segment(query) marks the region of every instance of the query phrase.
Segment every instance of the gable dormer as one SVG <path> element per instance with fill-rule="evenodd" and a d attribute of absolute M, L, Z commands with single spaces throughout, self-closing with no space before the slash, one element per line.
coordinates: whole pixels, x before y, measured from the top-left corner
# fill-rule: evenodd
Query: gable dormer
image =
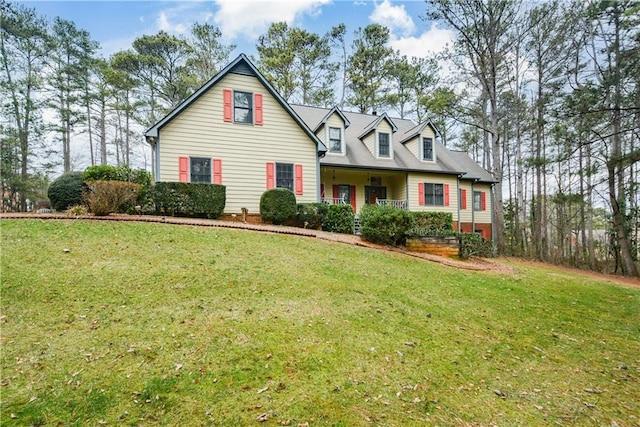
<path fill-rule="evenodd" d="M 405 133 L 400 141 L 419 161 L 427 163 L 435 163 L 437 159 L 437 151 L 435 148 L 435 141 L 436 137 L 439 133 L 431 121 L 430 120 L 419 124 Z"/>
<path fill-rule="evenodd" d="M 350 124 L 350 122 L 341 110 L 335 105 L 322 119 L 318 124 L 314 130 L 314 132 L 324 143 L 328 149 L 327 154 L 336 155 L 346 155 L 346 146 L 345 133 Z"/>
<path fill-rule="evenodd" d="M 394 134 L 398 129 L 394 122 L 385 113 L 377 117 L 364 129 L 364 131 L 359 137 L 375 158 L 380 159 L 394 159 L 394 137 L 393 139 Z"/>

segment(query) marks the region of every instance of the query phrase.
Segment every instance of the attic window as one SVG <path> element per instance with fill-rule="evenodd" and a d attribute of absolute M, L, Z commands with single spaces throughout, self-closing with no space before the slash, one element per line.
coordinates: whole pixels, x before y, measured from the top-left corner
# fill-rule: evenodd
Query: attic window
<path fill-rule="evenodd" d="M 329 130 L 329 140 L 330 152 L 335 153 L 342 153 L 342 145 L 341 130 L 340 128 L 330 127 Z"/>
<path fill-rule="evenodd" d="M 253 123 L 253 111 L 252 94 L 247 92 L 234 91 L 234 122 L 239 123 Z"/>
<path fill-rule="evenodd" d="M 387 133 L 379 133 L 378 136 L 378 156 L 381 157 L 390 157 L 390 149 L 389 134 Z"/>
<path fill-rule="evenodd" d="M 423 154 L 422 159 L 428 161 L 432 161 L 433 159 L 433 140 L 434 139 L 425 137 L 424 139 L 423 137 Z"/>

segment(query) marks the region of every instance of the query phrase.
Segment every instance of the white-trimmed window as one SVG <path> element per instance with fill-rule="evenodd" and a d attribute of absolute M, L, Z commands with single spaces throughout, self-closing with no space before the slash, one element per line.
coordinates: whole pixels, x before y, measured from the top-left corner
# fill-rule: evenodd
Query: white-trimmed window
<path fill-rule="evenodd" d="M 423 139 L 422 137 L 422 160 L 427 161 L 432 161 L 434 160 L 433 151 L 433 139 L 428 137 L 424 137 Z"/>
<path fill-rule="evenodd" d="M 294 191 L 294 165 L 286 163 L 276 163 L 276 188 L 285 188 Z"/>
<path fill-rule="evenodd" d="M 384 133 L 380 132 L 378 135 L 378 157 L 391 157 L 390 137 L 389 133 Z"/>
<path fill-rule="evenodd" d="M 211 162 L 211 158 L 190 157 L 190 183 L 212 183 L 211 171 L 212 172 Z"/>
<path fill-rule="evenodd" d="M 234 101 L 234 123 L 253 123 L 253 94 L 248 92 L 238 91 L 233 91 Z"/>
<path fill-rule="evenodd" d="M 334 127 L 329 127 L 329 151 L 332 153 L 342 153 L 342 129 Z"/>

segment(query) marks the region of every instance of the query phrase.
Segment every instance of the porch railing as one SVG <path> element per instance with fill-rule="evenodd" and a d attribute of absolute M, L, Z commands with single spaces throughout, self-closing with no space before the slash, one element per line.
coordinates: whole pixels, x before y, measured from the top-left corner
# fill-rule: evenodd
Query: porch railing
<path fill-rule="evenodd" d="M 323 203 L 331 205 L 348 204 L 346 202 L 343 198 L 328 198 L 324 197 L 326 198 L 322 198 L 322 203 Z"/>
<path fill-rule="evenodd" d="M 379 199 L 377 199 L 376 202 L 377 205 L 386 206 L 391 206 L 400 209 L 406 210 L 407 208 L 407 201 L 405 200 L 380 199 Z"/>

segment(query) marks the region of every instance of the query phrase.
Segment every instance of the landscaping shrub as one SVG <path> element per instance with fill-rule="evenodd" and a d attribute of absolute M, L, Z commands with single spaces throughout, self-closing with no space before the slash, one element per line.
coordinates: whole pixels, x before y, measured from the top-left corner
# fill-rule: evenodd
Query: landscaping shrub
<path fill-rule="evenodd" d="M 76 205 L 69 207 L 66 211 L 67 214 L 71 216 L 78 216 L 87 215 L 88 213 L 87 207 L 83 205 Z"/>
<path fill-rule="evenodd" d="M 128 207 L 133 206 L 141 191 L 141 185 L 129 182 L 115 181 L 91 181 L 86 183 L 86 188 L 84 198 L 90 212 L 97 216 L 104 216 L 113 213 L 126 211 Z"/>
<path fill-rule="evenodd" d="M 323 203 L 302 203 L 297 205 L 297 226 L 303 228 L 316 229 L 320 229 L 327 218 L 328 210 L 328 205 Z"/>
<path fill-rule="evenodd" d="M 83 201 L 83 172 L 69 172 L 62 175 L 52 182 L 48 190 L 48 197 L 51 203 L 51 205 L 55 210 L 62 211 L 66 210 L 70 206 L 81 204 Z"/>
<path fill-rule="evenodd" d="M 276 188 L 265 191 L 260 198 L 260 213 L 263 221 L 270 221 L 274 224 L 281 224 L 288 220 L 295 218 L 297 213 L 296 199 L 294 193 L 288 189 L 280 188 Z"/>
<path fill-rule="evenodd" d="M 412 236 L 445 236 L 454 234 L 453 225 L 453 217 L 451 213 L 447 212 L 410 212 L 411 226 L 408 234 Z"/>
<path fill-rule="evenodd" d="M 323 229 L 330 232 L 353 234 L 354 230 L 354 214 L 352 206 L 347 204 L 339 204 L 335 205 L 328 205 L 328 209 L 326 221 L 323 225 Z"/>
<path fill-rule="evenodd" d="M 147 212 L 153 211 L 153 201 L 152 180 L 151 174 L 147 171 L 143 169 L 132 169 L 127 166 L 98 165 L 87 167 L 83 174 L 84 182 L 97 181 L 119 181 L 139 184 L 141 187 L 138 198 L 135 201 L 135 203 L 130 203 L 127 210 L 130 213 L 134 213 L 136 204 L 140 206 L 142 211 Z"/>
<path fill-rule="evenodd" d="M 153 192 L 157 213 L 174 216 L 200 217 L 215 218 L 219 217 L 224 210 L 226 202 L 226 187 L 222 185 L 194 183 L 170 182 L 156 182 Z"/>
<path fill-rule="evenodd" d="M 375 243 L 390 245 L 396 245 L 400 244 L 405 240 L 411 226 L 411 218 L 408 211 L 390 206 L 372 205 L 367 205 L 362 208 L 360 215 L 361 235 L 366 240 Z"/>
<path fill-rule="evenodd" d="M 466 259 L 471 256 L 486 257 L 486 258 L 495 256 L 493 245 L 492 241 L 483 238 L 480 234 L 474 233 L 461 233 L 461 243 L 460 258 Z"/>

